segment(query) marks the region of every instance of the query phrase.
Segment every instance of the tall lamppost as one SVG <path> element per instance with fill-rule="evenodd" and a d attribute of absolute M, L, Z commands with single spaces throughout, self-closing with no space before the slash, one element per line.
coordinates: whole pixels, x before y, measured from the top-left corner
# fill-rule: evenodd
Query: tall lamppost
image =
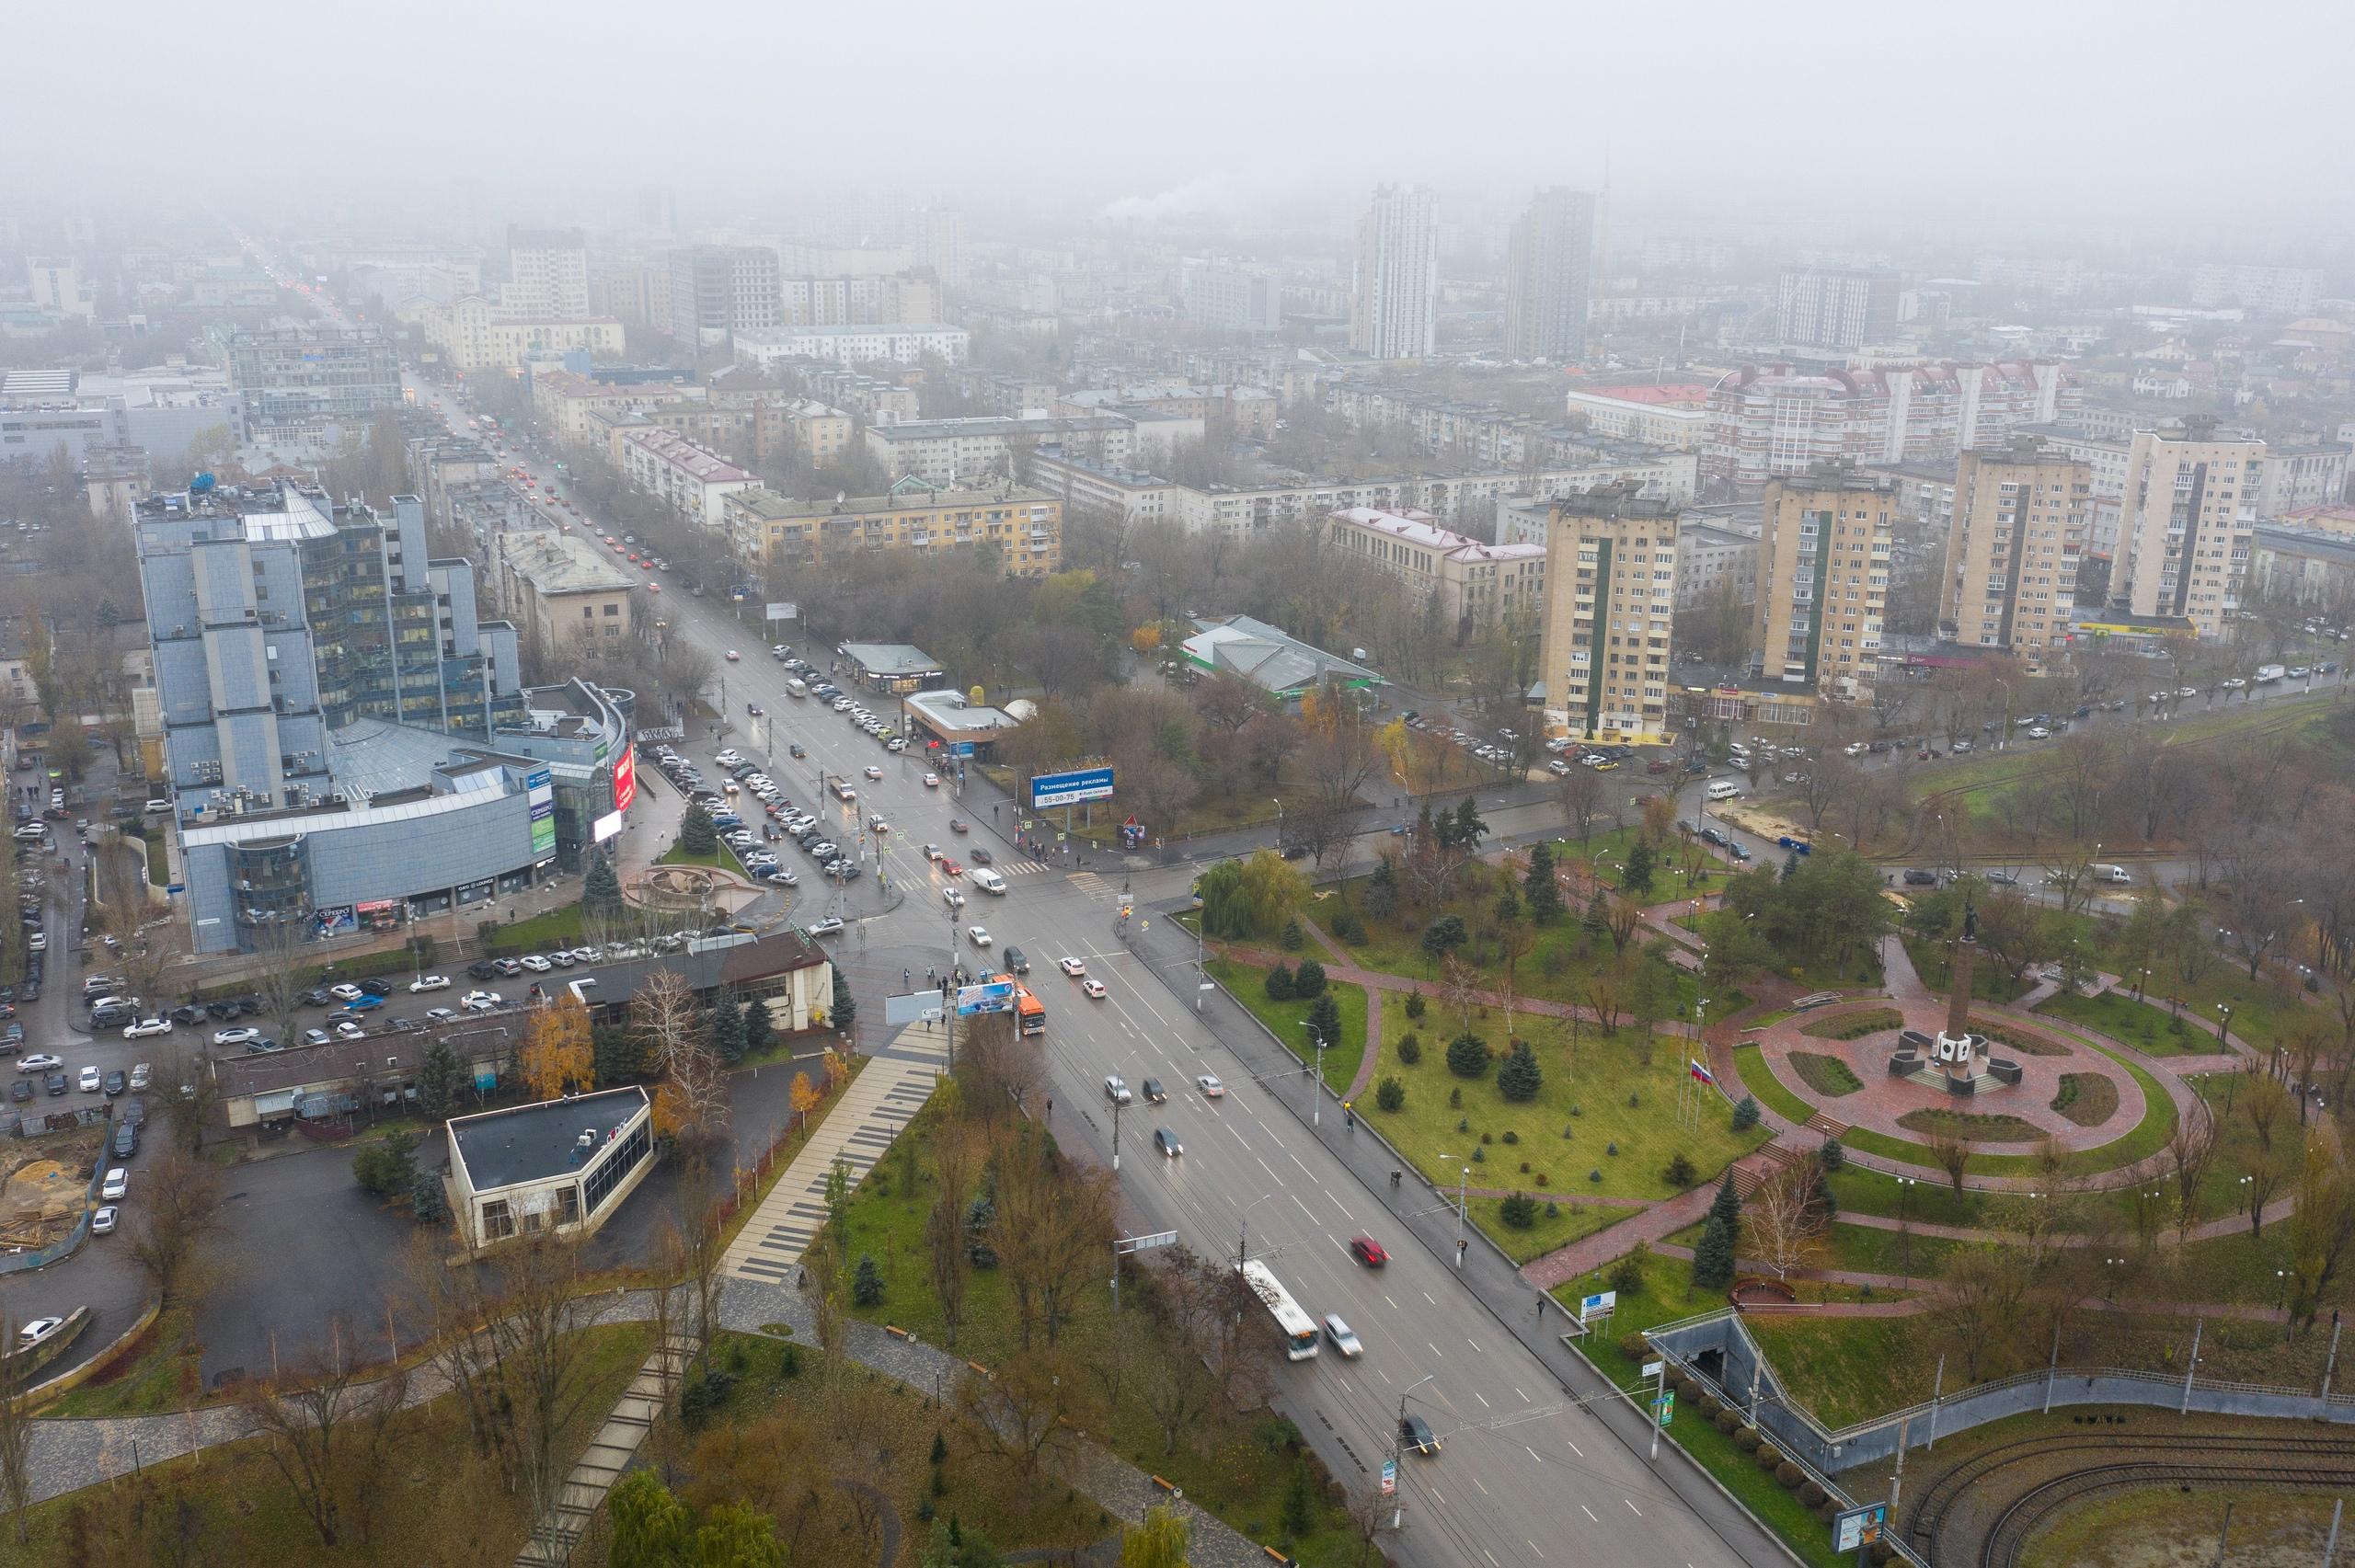
<path fill-rule="evenodd" d="M 1460 1167 L 1455 1264 L 1461 1270 L 1467 1245 L 1465 1231 L 1465 1209 L 1468 1186 L 1469 1164 L 1459 1162 L 1459 1157 L 1442 1153 L 1439 1158 L 1443 1162 L 1459 1162 Z"/>

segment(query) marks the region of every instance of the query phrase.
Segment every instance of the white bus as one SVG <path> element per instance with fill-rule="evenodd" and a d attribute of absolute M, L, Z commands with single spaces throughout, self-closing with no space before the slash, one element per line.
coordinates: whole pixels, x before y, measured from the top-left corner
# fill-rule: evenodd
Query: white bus
<path fill-rule="evenodd" d="M 1239 1271 L 1247 1286 L 1268 1310 L 1284 1340 L 1286 1358 L 1294 1362 L 1316 1356 L 1319 1347 L 1317 1325 L 1264 1265 L 1253 1259 L 1241 1265 Z"/>

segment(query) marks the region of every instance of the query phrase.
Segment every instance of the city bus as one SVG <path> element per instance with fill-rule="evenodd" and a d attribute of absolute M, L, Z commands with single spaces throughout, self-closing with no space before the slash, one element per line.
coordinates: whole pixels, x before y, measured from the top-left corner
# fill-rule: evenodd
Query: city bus
<path fill-rule="evenodd" d="M 1317 1325 L 1264 1265 L 1254 1259 L 1242 1264 L 1239 1270 L 1246 1285 L 1263 1304 L 1273 1320 L 1283 1341 L 1287 1360 L 1297 1361 L 1312 1358 L 1318 1355 L 1319 1344 Z"/>
<path fill-rule="evenodd" d="M 1042 1036 L 1046 1030 L 1046 1010 L 1041 1001 L 1025 985 L 1017 979 L 1013 979 L 1018 1036 L 1026 1037 Z"/>

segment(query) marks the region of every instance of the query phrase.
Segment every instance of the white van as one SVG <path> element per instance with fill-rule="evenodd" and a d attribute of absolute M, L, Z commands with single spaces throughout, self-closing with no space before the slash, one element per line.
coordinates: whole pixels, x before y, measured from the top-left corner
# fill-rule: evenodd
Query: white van
<path fill-rule="evenodd" d="M 1005 877 L 994 869 L 986 867 L 973 867 L 967 872 L 966 880 L 984 892 L 996 896 L 1005 896 L 1008 886 Z"/>
<path fill-rule="evenodd" d="M 1730 780 L 1718 780 L 1711 783 L 1706 787 L 1706 795 L 1708 800 L 1719 801 L 1740 797 L 1741 790 Z"/>
<path fill-rule="evenodd" d="M 2121 864 L 2095 864 L 2091 869 L 2094 879 L 2100 883 L 2115 885 L 2132 885 L 2134 878 L 2131 872 Z"/>
<path fill-rule="evenodd" d="M 797 677 L 787 680 L 786 688 L 787 694 L 797 699 L 808 697 L 809 688 L 806 681 Z"/>

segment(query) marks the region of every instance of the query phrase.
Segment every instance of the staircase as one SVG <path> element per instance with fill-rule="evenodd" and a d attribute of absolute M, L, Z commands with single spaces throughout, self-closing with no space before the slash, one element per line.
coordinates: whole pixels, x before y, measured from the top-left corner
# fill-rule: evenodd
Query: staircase
<path fill-rule="evenodd" d="M 1827 1139 L 1837 1139 L 1844 1137 L 1850 1129 L 1850 1125 L 1840 1121 L 1819 1110 L 1805 1125 L 1809 1129 L 1819 1133 Z"/>

